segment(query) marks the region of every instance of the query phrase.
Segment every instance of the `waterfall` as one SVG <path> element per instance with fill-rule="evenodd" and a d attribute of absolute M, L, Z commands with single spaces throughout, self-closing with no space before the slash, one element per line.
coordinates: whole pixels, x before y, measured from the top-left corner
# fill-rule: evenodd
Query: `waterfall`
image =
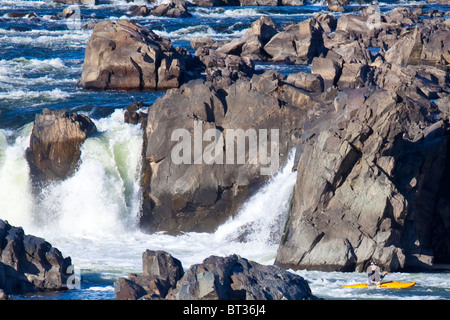
<path fill-rule="evenodd" d="M 123 123 L 123 110 L 116 110 L 111 116 L 95 121 L 99 133 L 87 139 L 82 147 L 80 166 L 73 175 L 65 180 L 49 184 L 37 196 L 32 193 L 28 165 L 25 158 L 25 151 L 28 146 L 32 123 L 16 134 L 6 130 L 0 130 L 0 218 L 8 220 L 11 224 L 23 227 L 26 233 L 43 237 L 64 254 L 72 256 L 72 261 L 83 269 L 97 270 L 104 274 L 110 272 L 125 275 L 129 272 L 141 272 L 141 253 L 147 249 L 164 250 L 181 260 L 185 268 L 211 255 L 224 256 L 235 253 L 252 260 L 268 264 L 273 263 L 284 226 L 297 174 L 291 170 L 294 160 L 294 151 L 290 154 L 285 165 L 251 197 L 246 202 L 234 217 L 225 222 L 214 233 L 187 233 L 175 236 L 158 233 L 146 234 L 138 229 L 141 200 L 139 181 L 142 144 L 142 132 L 139 126 Z"/>

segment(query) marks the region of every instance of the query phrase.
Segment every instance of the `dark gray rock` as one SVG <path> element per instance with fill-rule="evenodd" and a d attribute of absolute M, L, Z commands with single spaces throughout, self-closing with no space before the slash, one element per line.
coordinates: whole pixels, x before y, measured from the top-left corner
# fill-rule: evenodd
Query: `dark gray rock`
<path fill-rule="evenodd" d="M 67 268 L 72 264 L 70 257 L 64 258 L 60 251 L 41 238 L 25 234 L 22 228 L 12 226 L 6 221 L 0 220 L 0 288 L 5 295 L 18 294 L 23 294 L 35 292 L 62 290 L 67 289 L 67 281 L 69 276 Z"/>
<path fill-rule="evenodd" d="M 172 256 L 168 253 L 163 251 L 157 251 L 147 250 L 142 254 L 143 268 L 143 272 L 141 275 L 135 274 L 131 274 L 126 278 L 120 277 L 114 284 L 116 300 L 160 299 L 165 298 L 170 289 L 175 288 L 177 281 L 182 277 L 184 273 L 182 265 L 180 261 Z"/>
<path fill-rule="evenodd" d="M 286 268 L 351 271 L 365 269 L 370 261 L 375 260 L 387 270 L 426 269 L 438 261 L 448 261 L 450 254 L 443 243 L 449 243 L 448 230 L 450 215 L 447 196 L 448 190 L 445 182 L 448 178 L 448 150 L 450 134 L 448 123 L 443 121 L 433 124 L 428 116 L 432 110 L 410 100 L 403 101 L 393 92 L 378 89 L 362 88 L 338 95 L 335 102 L 337 112 L 333 122 L 303 149 L 298 164 L 298 177 L 286 233 L 277 253 L 276 264 Z"/>
<path fill-rule="evenodd" d="M 36 114 L 32 132 L 30 138 L 30 146 L 27 150 L 27 159 L 30 166 L 32 176 L 37 181 L 61 180 L 66 178 L 74 172 L 78 165 L 80 158 L 81 152 L 80 148 L 83 142 L 91 135 L 97 131 L 96 126 L 89 117 L 75 113 L 71 115 L 65 110 L 55 110 L 43 109 L 42 114 Z"/>
<path fill-rule="evenodd" d="M 182 279 L 178 281 L 176 289 L 172 290 L 169 295 L 169 299 L 184 300 L 308 300 L 315 299 L 307 283 L 302 277 L 281 269 L 272 265 L 262 265 L 236 255 L 225 257 L 211 256 L 207 258 L 200 264 L 191 266 Z"/>

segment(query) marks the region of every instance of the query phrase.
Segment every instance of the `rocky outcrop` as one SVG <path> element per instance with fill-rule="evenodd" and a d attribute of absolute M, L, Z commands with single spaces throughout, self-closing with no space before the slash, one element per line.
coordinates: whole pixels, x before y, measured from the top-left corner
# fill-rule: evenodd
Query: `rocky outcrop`
<path fill-rule="evenodd" d="M 302 277 L 272 265 L 262 265 L 236 255 L 225 257 L 211 256 L 207 258 L 200 264 L 192 265 L 186 273 L 183 272 L 181 263 L 167 252 L 146 250 L 143 254 L 143 275 L 131 275 L 127 278 L 120 278 L 114 283 L 116 300 L 158 299 L 177 300 L 308 300 L 315 299 L 307 283 Z"/>
<path fill-rule="evenodd" d="M 78 5 L 97 5 L 99 2 L 99 0 L 53 0 L 53 2 L 65 4 Z"/>
<path fill-rule="evenodd" d="M 186 17 L 190 17 L 193 16 L 189 13 L 188 8 L 186 1 L 180 0 L 172 0 L 168 3 L 162 4 L 154 7 L 150 10 L 150 14 L 156 16 L 162 16 L 178 18 Z"/>
<path fill-rule="evenodd" d="M 166 297 L 170 289 L 175 288 L 178 280 L 180 280 L 184 273 L 181 262 L 166 252 L 162 251 L 157 251 L 147 250 L 142 254 L 143 268 L 143 272 L 141 275 L 135 274 L 130 274 L 127 278 L 121 277 L 114 283 L 115 293 L 115 300 L 121 300 L 156 299 L 162 299 Z"/>
<path fill-rule="evenodd" d="M 303 124 L 323 108 L 329 108 L 311 97 L 307 91 L 285 82 L 285 77 L 275 72 L 268 72 L 261 75 L 255 75 L 250 79 L 240 79 L 228 86 L 219 87 L 210 82 L 192 81 L 175 90 L 168 91 L 164 97 L 158 99 L 148 110 L 148 120 L 145 135 L 146 147 L 143 168 L 143 213 L 140 221 L 142 229 L 150 232 L 161 231 L 176 233 L 187 231 L 212 231 L 234 213 L 253 190 L 282 164 L 290 151 L 300 139 Z M 251 139 L 251 144 L 245 143 L 245 139 Z"/>
<path fill-rule="evenodd" d="M 285 268 L 351 271 L 364 271 L 370 261 L 376 261 L 387 270 L 426 270 L 437 264 L 450 262 L 449 242 L 450 207 L 446 182 L 449 177 L 449 143 L 450 134 L 446 104 L 450 92 L 445 44 L 449 31 L 443 23 L 438 30 L 426 23 L 404 29 L 395 39 L 389 38 L 392 44 L 387 50 L 382 49 L 374 58 L 367 50 L 367 45 L 376 42 L 363 24 L 363 17 L 348 15 L 339 18 L 337 29 L 332 42 L 325 41 L 328 51 L 325 57 L 314 58 L 311 71 L 324 79 L 325 87 L 335 86 L 338 90 L 334 98 L 335 114 L 325 129 L 299 149 L 298 176 L 289 217 L 275 263 Z M 416 19 L 410 10 L 394 10 L 384 19 L 393 23 L 397 20 Z M 361 29 L 345 27 L 351 24 L 359 25 Z M 380 32 L 381 43 L 386 35 Z M 349 37 L 351 32 L 357 39 Z"/>
<path fill-rule="evenodd" d="M 278 29 L 274 22 L 268 16 L 263 16 L 254 22 L 242 37 L 234 40 L 221 46 L 221 47 L 216 50 L 221 53 L 237 55 L 245 58 L 249 58 L 255 60 L 267 60 L 268 56 L 264 49 L 264 47 L 271 38 L 278 33 Z"/>
<path fill-rule="evenodd" d="M 30 139 L 30 145 L 27 151 L 27 159 L 30 166 L 32 177 L 37 181 L 61 180 L 71 175 L 77 167 L 80 159 L 81 152 L 80 147 L 85 140 L 97 130 L 95 125 L 90 118 L 84 115 L 75 113 L 70 115 L 66 110 L 55 110 L 43 109 L 42 114 L 36 114 Z"/>
<path fill-rule="evenodd" d="M 149 232 L 164 231 L 174 234 L 186 231 L 212 231 L 230 216 L 267 177 L 261 173 L 262 164 L 249 162 L 251 150 L 245 150 L 245 160 L 240 163 L 226 163 L 227 146 L 214 144 L 230 130 L 279 129 L 280 164 L 291 147 L 298 147 L 298 178 L 284 235 L 275 263 L 284 268 L 352 271 L 365 269 L 369 262 L 375 260 L 387 270 L 419 270 L 450 261 L 449 244 L 449 192 L 444 182 L 449 178 L 448 157 L 448 110 L 449 82 L 446 42 L 449 30 L 445 20 L 421 20 L 418 10 L 397 10 L 381 15 L 377 28 L 366 22 L 372 18 L 370 12 L 363 9 L 361 15 L 344 15 L 337 19 L 321 14 L 280 31 L 265 16 L 255 22 L 242 38 L 224 44 L 207 41 L 197 49 L 196 57 L 205 65 L 206 80 L 189 81 L 178 89 L 171 90 L 150 108 L 144 140 L 142 229 Z M 256 74 L 250 59 L 276 60 L 278 55 L 280 60 L 298 63 L 311 62 L 311 73 L 292 74 L 286 77 L 274 72 Z M 222 156 L 223 162 L 217 162 L 217 155 Z M 378 46 L 380 50 L 371 50 L 370 46 Z"/>
<path fill-rule="evenodd" d="M 273 265 L 264 265 L 248 260 L 237 255 L 232 255 L 227 257 L 211 256 L 205 259 L 202 263 L 191 266 L 182 279 L 178 281 L 176 288 L 170 292 L 168 299 L 185 300 L 307 300 L 316 299 L 312 294 L 307 282 L 300 276 L 281 269 Z"/>
<path fill-rule="evenodd" d="M 313 144 L 304 147 L 297 167 L 298 175 L 291 211 L 283 242 L 278 251 L 276 263 L 284 267 L 307 269 L 351 271 L 365 269 L 370 261 L 375 260 L 388 270 L 399 270 L 430 266 L 433 256 L 438 260 L 449 256 L 448 250 L 444 249 L 449 240 L 447 226 L 450 219 L 445 182 L 448 178 L 448 151 L 450 132 L 446 121 L 433 122 L 420 105 L 408 100 L 404 101 L 395 94 L 386 90 L 364 88 L 344 93 L 335 100 L 338 109 L 343 111 L 338 114 L 334 129 L 321 132 Z"/>
<path fill-rule="evenodd" d="M 264 50 L 270 57 L 271 61 L 285 61 L 300 64 L 305 64 L 311 61 L 314 57 L 319 55 L 324 52 L 323 37 L 322 38 L 323 29 L 317 19 L 314 18 L 310 18 L 299 23 L 288 26 L 287 28 L 273 36 L 268 43 L 264 46 Z"/>
<path fill-rule="evenodd" d="M 30 235 L 25 234 L 23 228 L 11 226 L 7 221 L 0 220 L 0 294 L 3 290 L 3 295 L 10 295 L 23 294 L 46 291 L 62 290 L 67 289 L 67 282 L 69 275 L 66 270 L 71 264 L 71 257 L 64 258 L 59 250 L 43 239 Z"/>
<path fill-rule="evenodd" d="M 169 40 L 160 37 L 146 28 L 140 27 L 126 20 L 118 20 L 117 22 L 103 21 L 97 23 L 87 45 L 81 79 L 78 84 L 87 89 L 93 89 L 104 90 L 108 89 L 131 90 L 164 90 L 179 87 L 184 79 L 184 52 L 180 49 L 174 48 Z"/>
<path fill-rule="evenodd" d="M 198 6 L 206 7 L 235 6 L 300 6 L 304 5 L 304 0 L 193 0 L 193 3 Z"/>

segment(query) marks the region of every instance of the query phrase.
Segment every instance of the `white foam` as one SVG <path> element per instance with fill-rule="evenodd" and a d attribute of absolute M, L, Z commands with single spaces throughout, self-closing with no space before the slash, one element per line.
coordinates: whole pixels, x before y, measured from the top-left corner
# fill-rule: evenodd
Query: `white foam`
<path fill-rule="evenodd" d="M 38 99 L 44 101 L 50 101 L 65 100 L 73 94 L 68 92 L 60 90 L 61 89 L 57 88 L 52 90 L 39 91 L 25 90 L 20 89 L 18 90 L 11 90 L 4 92 L 0 92 L 0 99 L 5 100 L 14 101 L 21 100 Z"/>
<path fill-rule="evenodd" d="M 73 30 L 55 31 L 35 30 L 22 32 L 18 32 L 11 30 L 0 29 L 0 40 L 5 45 L 9 44 L 14 45 L 25 45 L 33 47 L 52 47 L 60 45 L 69 48 L 84 48 L 89 40 L 92 30 Z"/>
<path fill-rule="evenodd" d="M 11 143 L 7 141 L 13 137 L 10 131 L 0 130 L 0 213 L 0 218 L 8 220 L 13 225 L 26 227 L 31 225 L 30 214 L 33 200 L 31 194 L 31 184 L 29 176 L 29 170 L 27 162 L 24 156 L 24 151 L 29 143 L 29 134 L 31 130 L 31 126 L 26 126 L 18 137 Z"/>

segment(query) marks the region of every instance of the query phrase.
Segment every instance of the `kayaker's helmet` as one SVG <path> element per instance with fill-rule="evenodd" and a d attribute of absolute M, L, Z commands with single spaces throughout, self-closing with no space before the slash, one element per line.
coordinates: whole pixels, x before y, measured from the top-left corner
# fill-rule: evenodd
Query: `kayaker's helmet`
<path fill-rule="evenodd" d="M 375 265 L 377 264 L 373 261 L 369 264 L 371 265 Z"/>

